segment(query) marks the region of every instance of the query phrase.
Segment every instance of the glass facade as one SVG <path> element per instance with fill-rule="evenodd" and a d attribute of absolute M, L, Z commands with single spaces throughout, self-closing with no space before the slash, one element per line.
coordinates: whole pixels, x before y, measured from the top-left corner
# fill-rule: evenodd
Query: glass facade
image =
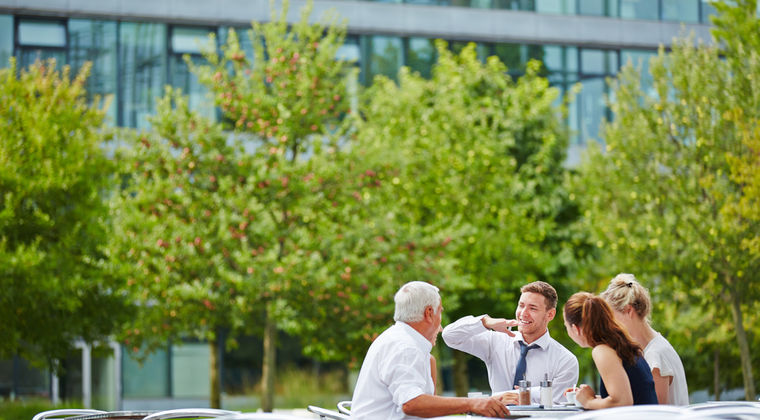
<path fill-rule="evenodd" d="M 26 67 L 39 60 L 55 59 L 59 65 L 66 63 L 66 27 L 63 21 L 56 21 L 29 19 L 18 19 L 16 30 L 17 35 L 16 44 L 16 56 L 19 67 Z"/>
<path fill-rule="evenodd" d="M 120 24 L 119 39 L 120 83 L 119 102 L 119 124 L 132 127 L 144 128 L 148 126 L 146 118 L 155 111 L 156 99 L 163 94 L 163 87 L 167 81 L 167 52 L 166 25 L 158 23 L 146 23 L 124 22 Z"/>
<path fill-rule="evenodd" d="M 118 79 L 117 48 L 117 23 L 113 21 L 107 21 L 76 19 L 72 19 L 68 21 L 69 44 L 69 62 L 73 72 L 78 72 L 86 62 L 91 62 L 90 76 L 87 80 L 87 92 L 90 97 L 110 98 L 111 100 L 107 115 L 113 124 L 117 124 L 117 106 L 118 100 L 117 93 Z"/>

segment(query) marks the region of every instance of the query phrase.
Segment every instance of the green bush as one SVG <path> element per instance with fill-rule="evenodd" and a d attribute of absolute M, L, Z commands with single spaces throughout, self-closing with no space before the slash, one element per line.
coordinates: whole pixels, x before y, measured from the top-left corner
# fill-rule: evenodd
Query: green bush
<path fill-rule="evenodd" d="M 81 404 L 76 402 L 69 402 L 57 405 L 53 405 L 50 401 L 41 399 L 33 399 L 29 400 L 17 401 L 12 402 L 6 401 L 0 401 L 0 420 L 23 420 L 32 419 L 37 413 L 49 410 L 67 408 L 74 408 L 81 407 Z"/>

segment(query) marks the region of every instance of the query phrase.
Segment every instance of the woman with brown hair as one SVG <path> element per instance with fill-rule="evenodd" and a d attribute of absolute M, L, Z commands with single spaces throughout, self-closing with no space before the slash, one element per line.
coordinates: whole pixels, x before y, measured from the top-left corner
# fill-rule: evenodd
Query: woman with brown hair
<path fill-rule="evenodd" d="M 596 396 L 592 388 L 586 384 L 582 384 L 576 392 L 576 400 L 588 409 L 598 409 L 619 406 L 658 403 L 651 371 L 643 356 L 641 348 L 636 344 L 621 325 L 615 320 L 612 310 L 604 299 L 587 292 L 580 292 L 571 296 L 564 308 L 565 326 L 570 337 L 580 346 L 592 348 L 592 357 L 601 377 L 600 396 Z"/>

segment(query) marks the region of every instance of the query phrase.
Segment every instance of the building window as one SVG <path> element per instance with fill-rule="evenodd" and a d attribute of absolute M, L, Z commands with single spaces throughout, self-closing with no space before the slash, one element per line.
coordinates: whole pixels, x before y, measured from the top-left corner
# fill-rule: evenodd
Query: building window
<path fill-rule="evenodd" d="M 119 33 L 119 55 L 121 74 L 121 83 L 118 97 L 119 101 L 119 126 L 144 128 L 148 126 L 147 117 L 154 114 L 157 97 L 163 96 L 163 87 L 166 83 L 167 44 L 166 25 L 157 23 L 121 22 Z"/>
<path fill-rule="evenodd" d="M 63 21 L 28 19 L 19 19 L 17 23 L 16 32 L 17 49 L 16 51 L 19 67 L 23 68 L 28 66 L 39 60 L 55 59 L 58 67 L 62 67 L 66 62 L 66 27 Z"/>
<path fill-rule="evenodd" d="M 662 0 L 662 20 L 690 23 L 698 23 L 700 19 L 699 6 L 698 0 Z"/>
<path fill-rule="evenodd" d="M 398 70 L 403 63 L 403 50 L 402 39 L 399 37 L 366 35 L 362 37 L 362 49 L 363 53 L 362 62 L 362 78 L 365 83 L 370 84 L 376 75 L 384 75 L 396 81 Z"/>
<path fill-rule="evenodd" d="M 610 50 L 580 49 L 579 57 L 580 65 L 580 78 L 583 88 L 578 97 L 579 129 L 579 136 L 578 141 L 582 144 L 589 140 L 600 140 L 599 133 L 601 123 L 604 119 L 611 120 L 610 111 L 605 102 L 605 97 L 611 93 L 606 82 L 606 78 L 615 75 L 619 69 L 618 55 L 617 51 Z"/>
<path fill-rule="evenodd" d="M 0 15 L 0 69 L 9 66 L 9 60 L 13 53 L 14 38 L 13 25 L 13 16 L 9 15 Z"/>
<path fill-rule="evenodd" d="M 660 15 L 659 8 L 659 0 L 620 0 L 620 17 L 627 19 L 637 19 L 658 20 Z"/>
<path fill-rule="evenodd" d="M 171 28 L 171 37 L 169 57 L 169 80 L 171 85 L 180 89 L 188 97 L 190 108 L 206 118 L 215 119 L 215 112 L 214 101 L 210 98 L 208 89 L 198 81 L 197 76 L 191 72 L 184 58 L 186 55 L 194 65 L 201 65 L 206 62 L 201 53 L 216 49 L 216 45 L 210 41 L 209 34 L 215 33 L 215 29 L 209 28 L 195 28 L 175 26 Z"/>
<path fill-rule="evenodd" d="M 716 15 L 717 11 L 715 7 L 710 3 L 715 0 L 701 0 L 701 22 L 707 24 L 711 23 L 710 20 L 710 16 Z"/>
<path fill-rule="evenodd" d="M 69 44 L 69 60 L 73 72 L 78 72 L 87 61 L 92 63 L 90 74 L 86 82 L 87 95 L 92 99 L 96 96 L 103 98 L 109 96 L 113 98 L 107 113 L 110 124 L 117 124 L 117 85 L 119 74 L 117 60 L 117 23 L 113 21 L 105 21 L 81 19 L 72 19 L 68 21 Z"/>
<path fill-rule="evenodd" d="M 406 40 L 407 44 L 406 53 L 406 64 L 412 72 L 418 72 L 423 78 L 430 78 L 432 75 L 432 68 L 437 59 L 437 54 L 434 43 L 434 40 L 425 38 L 417 38 L 413 37 Z"/>
<path fill-rule="evenodd" d="M 578 0 L 577 5 L 577 10 L 580 15 L 600 16 L 615 17 L 619 16 L 618 11 L 618 0 Z"/>
<path fill-rule="evenodd" d="M 535 0 L 535 11 L 539 13 L 544 13 L 563 14 L 572 15 L 577 14 L 577 4 L 576 0 Z"/>

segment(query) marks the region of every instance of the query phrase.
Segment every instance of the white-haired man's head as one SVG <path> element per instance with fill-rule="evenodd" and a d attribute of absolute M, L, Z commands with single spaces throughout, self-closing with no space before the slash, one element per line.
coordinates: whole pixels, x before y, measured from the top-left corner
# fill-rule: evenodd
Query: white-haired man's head
<path fill-rule="evenodd" d="M 395 306 L 394 321 L 399 322 L 411 323 L 422 321 L 425 314 L 425 308 L 430 306 L 436 314 L 440 310 L 441 304 L 441 299 L 439 293 L 439 289 L 431 284 L 419 281 L 414 281 L 404 284 L 394 296 Z"/>

